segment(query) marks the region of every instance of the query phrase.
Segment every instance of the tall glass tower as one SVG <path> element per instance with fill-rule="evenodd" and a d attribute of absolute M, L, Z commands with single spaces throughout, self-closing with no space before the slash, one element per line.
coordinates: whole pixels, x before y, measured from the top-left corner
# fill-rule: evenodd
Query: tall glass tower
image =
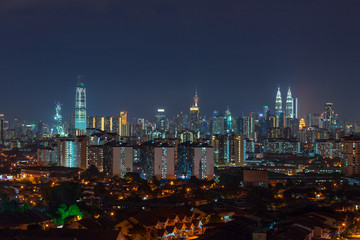
<path fill-rule="evenodd" d="M 227 108 L 225 112 L 225 127 L 226 125 L 225 129 L 227 133 L 231 133 L 232 131 L 232 118 L 229 106 L 227 106 Z"/>
<path fill-rule="evenodd" d="M 276 123 L 276 127 L 281 127 L 280 121 L 281 122 L 283 122 L 279 120 L 281 120 L 282 112 L 282 100 L 281 96 L 280 87 L 278 87 L 277 94 L 276 94 L 275 111 Z"/>
<path fill-rule="evenodd" d="M 86 90 L 85 85 L 83 81 L 83 77 L 78 75 L 78 79 L 76 88 L 76 92 L 75 113 L 75 131 L 76 135 L 81 135 L 85 134 L 86 130 Z"/>
<path fill-rule="evenodd" d="M 62 121 L 61 109 L 61 105 L 60 102 L 57 102 L 56 105 L 56 109 L 55 107 L 56 113 L 54 117 L 55 125 L 55 132 L 61 136 L 63 136 L 65 135 L 63 126 Z"/>
<path fill-rule="evenodd" d="M 285 118 L 294 118 L 294 100 L 293 100 L 290 88 L 290 86 L 287 93 L 286 104 L 286 109 Z"/>
<path fill-rule="evenodd" d="M 199 113 L 198 100 L 197 89 L 195 89 L 194 104 L 191 108 L 190 106 L 190 129 L 194 131 L 199 131 L 200 129 L 200 118 Z"/>

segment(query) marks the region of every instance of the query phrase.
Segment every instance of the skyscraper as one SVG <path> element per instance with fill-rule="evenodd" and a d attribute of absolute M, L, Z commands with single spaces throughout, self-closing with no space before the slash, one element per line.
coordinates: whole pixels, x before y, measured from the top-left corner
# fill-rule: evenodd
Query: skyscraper
<path fill-rule="evenodd" d="M 298 98 L 295 98 L 294 96 L 293 101 L 293 118 L 296 118 L 297 120 L 298 116 Z"/>
<path fill-rule="evenodd" d="M 323 115 L 322 119 L 323 121 L 323 128 L 329 130 L 330 130 L 330 127 L 333 121 L 334 115 L 333 103 L 325 103 Z"/>
<path fill-rule="evenodd" d="M 83 77 L 79 75 L 76 88 L 76 93 L 75 114 L 75 134 L 77 135 L 81 135 L 85 134 L 86 130 L 86 90 L 85 85 L 83 81 Z"/>
<path fill-rule="evenodd" d="M 225 112 L 225 127 L 226 125 L 225 129 L 226 133 L 231 133 L 232 131 L 232 118 L 229 106 L 227 106 L 227 110 Z"/>
<path fill-rule="evenodd" d="M 195 90 L 194 103 L 195 104 L 191 107 L 190 108 L 190 129 L 195 131 L 199 131 L 200 127 L 199 114 L 198 99 L 197 90 Z"/>
<path fill-rule="evenodd" d="M 127 121 L 127 111 L 121 111 L 120 114 L 120 116 L 122 120 L 122 125 L 126 125 Z"/>
<path fill-rule="evenodd" d="M 157 113 L 155 117 L 156 117 L 156 130 L 161 131 L 165 131 L 166 129 L 166 122 L 165 109 L 161 108 L 159 108 L 158 110 L 157 108 Z"/>
<path fill-rule="evenodd" d="M 286 110 L 285 117 L 286 119 L 293 118 L 294 118 L 293 113 L 294 113 L 293 111 L 294 107 L 294 103 L 291 92 L 290 87 L 289 88 L 287 93 L 286 104 L 286 108 L 285 112 Z"/>
<path fill-rule="evenodd" d="M 61 111 L 61 105 L 60 102 L 56 103 L 56 109 L 55 107 L 56 113 L 54 117 L 55 125 L 55 129 L 54 129 L 56 133 L 62 136 L 65 135 L 64 129 L 63 127 Z"/>
<path fill-rule="evenodd" d="M 212 121 L 212 134 L 224 134 L 224 117 L 216 111 L 214 111 Z"/>
<path fill-rule="evenodd" d="M 275 111 L 276 123 L 276 127 L 281 127 L 281 126 L 280 122 L 284 122 L 280 120 L 282 113 L 282 100 L 281 96 L 280 87 L 278 87 L 277 94 L 276 94 Z"/>

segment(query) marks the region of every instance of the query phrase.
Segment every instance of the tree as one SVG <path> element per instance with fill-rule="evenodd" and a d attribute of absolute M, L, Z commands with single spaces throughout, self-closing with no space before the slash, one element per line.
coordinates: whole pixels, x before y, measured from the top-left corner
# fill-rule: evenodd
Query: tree
<path fill-rule="evenodd" d="M 44 198 L 48 203 L 48 205 L 51 211 L 53 211 L 57 208 L 62 204 L 68 205 L 69 206 L 76 203 L 76 201 L 80 198 L 82 191 L 81 186 L 79 183 L 73 182 L 62 182 L 60 185 L 46 189 L 44 194 Z"/>
<path fill-rule="evenodd" d="M 80 218 L 82 217 L 82 213 L 78 207 L 79 206 L 74 205 L 70 205 L 68 209 L 65 204 L 61 204 L 57 210 L 56 213 L 57 217 L 54 219 L 54 223 L 58 225 L 64 225 L 65 222 L 68 217 L 73 216 L 79 216 Z"/>
<path fill-rule="evenodd" d="M 99 179 L 100 178 L 102 178 L 102 173 L 100 173 L 98 169 L 95 165 L 91 165 L 82 175 L 83 178 L 90 181 L 95 181 Z"/>

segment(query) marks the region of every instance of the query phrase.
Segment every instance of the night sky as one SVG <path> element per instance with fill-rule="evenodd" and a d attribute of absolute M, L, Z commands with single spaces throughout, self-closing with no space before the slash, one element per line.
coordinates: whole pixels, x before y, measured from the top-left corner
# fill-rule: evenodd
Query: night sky
<path fill-rule="evenodd" d="M 334 102 L 335 111 L 349 119 L 360 119 L 359 102 L 360 74 L 360 0 L 336 1 L 289 1 L 191 0 L 187 1 L 159 0 L 0 0 L 0 50 L 1 112 L 8 116 L 35 121 L 42 120 L 49 121 L 54 114 L 55 100 L 63 102 L 64 119 L 74 110 L 76 77 L 84 74 L 87 91 L 87 103 L 88 115 L 118 115 L 120 111 L 126 109 L 130 117 L 144 117 L 152 121 L 157 107 L 164 107 L 170 117 L 181 110 L 188 112 L 193 102 L 194 88 L 198 87 L 200 112 L 209 116 L 213 110 L 224 111 L 229 104 L 233 115 L 247 114 L 252 111 L 260 111 L 263 105 L 269 105 L 273 111 L 277 87 L 280 83 L 284 103 L 288 86 L 292 88 L 293 95 L 299 98 L 300 115 L 314 111 L 322 111 L 324 102 Z"/>

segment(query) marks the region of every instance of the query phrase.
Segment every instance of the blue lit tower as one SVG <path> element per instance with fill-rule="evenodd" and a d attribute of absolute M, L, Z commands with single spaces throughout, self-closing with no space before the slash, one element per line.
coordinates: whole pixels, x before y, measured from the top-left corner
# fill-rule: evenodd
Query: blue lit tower
<path fill-rule="evenodd" d="M 277 94 L 276 94 L 275 111 L 276 123 L 276 127 L 281 127 L 281 123 L 279 122 L 284 122 L 281 120 L 282 112 L 282 100 L 281 96 L 280 87 L 278 87 Z"/>
<path fill-rule="evenodd" d="M 55 129 L 56 133 L 62 136 L 65 135 L 63 127 L 61 111 L 61 106 L 60 102 L 57 102 L 56 105 L 56 109 L 55 107 L 56 113 L 54 116 L 55 125 Z"/>
<path fill-rule="evenodd" d="M 232 131 L 232 118 L 229 106 L 227 106 L 227 108 L 225 112 L 225 121 L 226 131 L 227 133 L 231 133 Z"/>
<path fill-rule="evenodd" d="M 75 114 L 75 129 L 76 135 L 81 135 L 85 134 L 86 130 L 86 90 L 85 85 L 83 81 L 83 77 L 78 75 L 78 79 L 76 89 L 76 93 Z"/>

